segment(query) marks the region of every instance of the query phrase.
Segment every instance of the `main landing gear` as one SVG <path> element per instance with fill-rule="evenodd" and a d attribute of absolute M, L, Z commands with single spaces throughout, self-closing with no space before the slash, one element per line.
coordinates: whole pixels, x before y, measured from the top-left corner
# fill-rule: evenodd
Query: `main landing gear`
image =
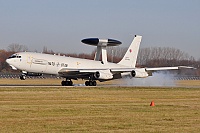
<path fill-rule="evenodd" d="M 61 84 L 63 86 L 73 86 L 73 82 L 70 80 L 65 80 L 67 81 L 62 81 Z M 87 86 L 96 86 L 97 84 L 95 80 L 88 80 L 90 81 L 86 81 L 85 84 Z"/>
<path fill-rule="evenodd" d="M 87 86 L 96 86 L 97 84 L 95 80 L 88 80 L 90 81 L 86 81 L 85 84 Z"/>
<path fill-rule="evenodd" d="M 61 84 L 63 86 L 73 86 L 73 82 L 70 80 L 65 80 L 67 81 L 62 81 Z"/>

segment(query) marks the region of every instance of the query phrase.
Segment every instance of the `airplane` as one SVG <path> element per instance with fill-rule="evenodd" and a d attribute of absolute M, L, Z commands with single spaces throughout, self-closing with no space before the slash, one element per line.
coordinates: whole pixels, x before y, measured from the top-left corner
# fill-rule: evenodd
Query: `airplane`
<path fill-rule="evenodd" d="M 145 78 L 152 75 L 152 71 L 167 70 L 175 70 L 183 68 L 191 68 L 189 67 L 180 66 L 174 67 L 168 67 L 146 68 L 136 68 L 136 62 L 140 44 L 143 36 L 136 35 L 121 61 L 117 63 L 112 63 L 107 61 L 107 57 L 106 48 L 108 46 L 116 46 L 121 44 L 121 42 L 113 39 L 107 39 L 91 38 L 83 39 L 82 42 L 91 45 L 97 46 L 97 52 L 94 60 L 83 59 L 79 58 L 69 57 L 57 55 L 48 54 L 31 52 L 19 52 L 14 54 L 9 57 L 6 61 L 14 70 L 18 69 L 22 71 L 22 75 L 20 77 L 21 80 L 25 80 L 27 76 L 40 76 L 43 74 L 57 75 L 66 79 L 61 82 L 61 86 L 72 86 L 73 84 L 72 80 L 76 80 L 81 79 L 86 80 L 85 83 L 86 86 L 96 86 L 98 81 L 102 82 L 110 80 L 119 79 L 124 77 Z M 100 55 L 102 55 L 102 60 L 100 60 Z"/>

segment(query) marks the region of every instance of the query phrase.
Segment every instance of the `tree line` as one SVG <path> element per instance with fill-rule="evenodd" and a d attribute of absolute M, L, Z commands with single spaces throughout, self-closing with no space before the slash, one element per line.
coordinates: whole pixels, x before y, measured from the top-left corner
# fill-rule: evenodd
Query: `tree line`
<path fill-rule="evenodd" d="M 147 48 L 141 48 L 138 55 L 137 62 L 137 67 L 154 67 L 175 66 L 191 66 L 197 68 L 197 70 L 193 71 L 192 74 L 200 76 L 200 58 L 199 60 L 195 60 L 195 58 L 187 53 L 182 51 L 179 49 L 172 48 L 168 47 L 151 47 Z M 25 45 L 15 44 L 10 44 L 7 49 L 7 50 L 2 49 L 1 51 L 0 49 L 0 72 L 10 72 L 12 71 L 8 65 L 5 61 L 8 57 L 14 53 L 22 51 L 28 51 L 28 49 Z M 122 59 L 124 55 L 127 50 L 127 48 L 119 47 L 108 47 L 107 50 L 108 57 L 108 61 L 111 62 L 117 63 L 118 62 Z M 43 53 L 54 54 L 64 55 L 66 56 L 75 57 L 93 60 L 96 52 L 96 50 L 95 50 L 88 54 L 84 53 L 77 54 L 75 53 L 57 53 L 52 50 L 48 50 L 48 48 L 47 47 L 43 47 Z"/>

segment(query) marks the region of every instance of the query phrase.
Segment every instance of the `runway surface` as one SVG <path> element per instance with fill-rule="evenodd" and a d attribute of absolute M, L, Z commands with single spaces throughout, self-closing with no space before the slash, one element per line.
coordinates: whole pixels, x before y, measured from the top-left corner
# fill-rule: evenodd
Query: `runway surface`
<path fill-rule="evenodd" d="M 135 85 L 137 86 L 123 85 L 119 85 L 103 84 L 95 86 L 87 86 L 80 84 L 76 84 L 73 86 L 69 86 L 53 85 L 41 85 L 37 84 L 36 86 L 36 84 L 32 85 L 18 85 L 20 84 L 13 85 L 15 84 L 10 85 L 6 84 L 7 85 L 1 84 L 0 85 L 0 89 L 1 87 L 3 88 L 7 88 L 5 87 L 12 88 L 19 88 L 17 87 L 24 88 L 34 88 L 32 87 L 39 88 L 83 88 L 98 87 L 104 87 L 102 88 L 107 87 L 135 87 L 133 88 L 138 87 L 149 87 L 156 88 L 154 87 L 159 88 L 180 88 L 178 87 L 183 88 L 200 88 L 199 84 L 198 86 L 196 85 L 187 85 L 183 86 L 185 85 L 168 86 L 139 86 Z"/>
<path fill-rule="evenodd" d="M 191 87 L 200 88 L 200 80 L 172 80 L 159 78 L 155 79 L 150 78 L 148 79 L 132 79 L 116 80 L 105 82 L 98 82 L 96 87 L 116 87 L 116 86 L 123 87 L 123 86 L 126 87 L 182 87 L 187 88 Z M 75 81 L 73 86 L 61 86 L 61 79 L 32 79 L 22 80 L 24 81 L 17 79 L 0 79 L 0 87 L 94 87 L 96 86 L 85 86 L 84 81 L 81 80 Z"/>

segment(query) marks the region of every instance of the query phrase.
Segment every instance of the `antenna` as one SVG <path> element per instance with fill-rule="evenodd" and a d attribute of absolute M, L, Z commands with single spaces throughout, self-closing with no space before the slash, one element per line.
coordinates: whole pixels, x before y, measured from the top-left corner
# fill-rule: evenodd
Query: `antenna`
<path fill-rule="evenodd" d="M 97 51 L 95 55 L 95 59 L 93 60 L 99 61 L 100 59 L 100 55 L 102 55 L 102 60 L 104 64 L 107 63 L 107 52 L 106 47 L 111 46 L 117 46 L 123 43 L 120 42 L 120 41 L 112 39 L 107 39 L 91 38 L 86 38 L 88 39 L 84 39 L 80 42 L 90 45 L 95 46 L 97 46 Z"/>

